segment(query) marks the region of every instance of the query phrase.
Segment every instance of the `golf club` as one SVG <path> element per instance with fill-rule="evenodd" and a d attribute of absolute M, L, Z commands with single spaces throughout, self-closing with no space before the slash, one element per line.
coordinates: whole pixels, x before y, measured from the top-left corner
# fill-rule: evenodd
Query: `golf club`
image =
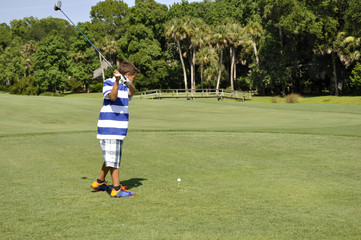
<path fill-rule="evenodd" d="M 56 11 L 60 10 L 64 15 L 77 29 L 87 40 L 92 46 L 100 55 L 107 64 L 114 70 L 116 69 L 108 62 L 108 61 L 100 52 L 93 44 L 85 35 L 73 22 L 62 10 L 61 8 L 62 4 L 62 2 L 61 1 L 57 1 L 54 7 L 55 12 Z"/>

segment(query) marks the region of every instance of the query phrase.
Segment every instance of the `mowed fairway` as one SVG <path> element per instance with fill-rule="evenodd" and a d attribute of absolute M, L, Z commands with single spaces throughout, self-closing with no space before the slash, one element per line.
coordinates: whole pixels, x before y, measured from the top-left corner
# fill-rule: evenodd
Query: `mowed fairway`
<path fill-rule="evenodd" d="M 120 181 L 138 195 L 133 198 L 111 199 L 107 192 L 91 192 L 89 186 L 98 175 L 103 160 L 99 142 L 96 138 L 96 127 L 98 115 L 102 102 L 101 98 L 41 97 L 5 95 L 0 93 L 0 172 L 3 187 L 1 193 L 0 239 L 361 239 L 361 105 L 305 104 L 281 104 L 204 100 L 133 100 L 130 105 L 130 130 L 123 146 L 123 156 L 120 173 Z M 179 176 L 182 180 L 181 184 L 176 183 Z"/>

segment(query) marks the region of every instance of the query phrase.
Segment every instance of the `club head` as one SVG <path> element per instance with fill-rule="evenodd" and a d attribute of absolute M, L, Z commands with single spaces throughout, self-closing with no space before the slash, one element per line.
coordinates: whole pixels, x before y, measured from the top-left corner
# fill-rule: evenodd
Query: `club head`
<path fill-rule="evenodd" d="M 62 2 L 61 1 L 57 1 L 54 7 L 55 12 L 56 11 L 61 10 Z"/>

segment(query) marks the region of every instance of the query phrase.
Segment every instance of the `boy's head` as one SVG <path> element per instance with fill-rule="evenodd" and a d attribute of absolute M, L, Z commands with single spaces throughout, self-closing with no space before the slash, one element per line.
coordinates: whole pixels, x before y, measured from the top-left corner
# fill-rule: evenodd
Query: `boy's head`
<path fill-rule="evenodd" d="M 120 62 L 119 68 L 119 72 L 123 75 L 129 75 L 131 76 L 136 74 L 140 72 L 140 70 L 134 66 L 135 65 L 128 60 L 124 60 L 121 64 Z"/>

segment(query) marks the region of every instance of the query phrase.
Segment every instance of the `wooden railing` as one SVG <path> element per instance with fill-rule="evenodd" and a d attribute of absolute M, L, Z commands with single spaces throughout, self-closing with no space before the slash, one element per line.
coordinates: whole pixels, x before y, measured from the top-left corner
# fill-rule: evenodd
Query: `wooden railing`
<path fill-rule="evenodd" d="M 234 91 L 222 89 L 203 89 L 205 90 L 198 89 L 194 90 L 176 89 L 157 89 L 151 90 L 146 91 L 138 92 L 132 98 L 147 99 L 151 99 L 174 98 L 185 98 L 189 100 L 196 98 L 217 98 L 218 100 L 229 99 L 233 99 L 243 101 L 252 99 L 253 92 L 249 91 L 250 92 L 240 91 Z"/>

